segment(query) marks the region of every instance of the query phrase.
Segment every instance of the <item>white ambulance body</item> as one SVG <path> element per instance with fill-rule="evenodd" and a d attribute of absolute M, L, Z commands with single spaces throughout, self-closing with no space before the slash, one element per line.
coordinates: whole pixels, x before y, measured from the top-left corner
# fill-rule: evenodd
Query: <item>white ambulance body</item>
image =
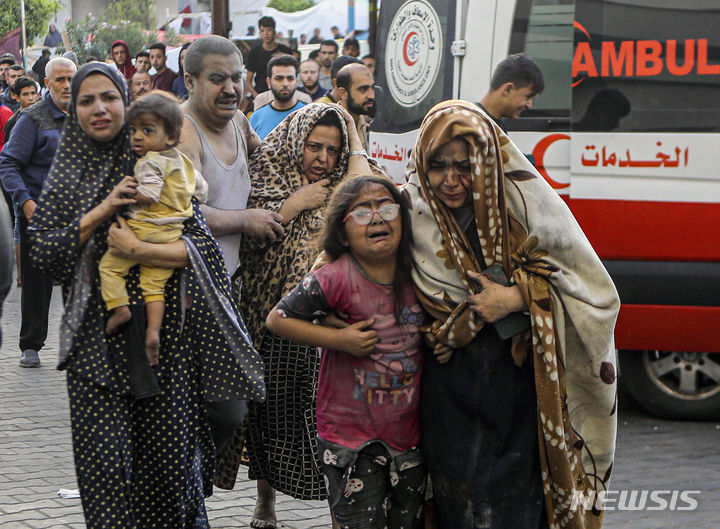
<path fill-rule="evenodd" d="M 536 60 L 544 72 L 546 88 L 522 118 L 507 122 L 511 138 L 525 152 L 533 155 L 538 170 L 565 199 L 616 282 L 623 303 L 616 332 L 622 376 L 633 395 L 653 413 L 674 418 L 716 418 L 720 416 L 720 354 L 720 320 L 720 30 L 720 3 L 716 0 L 464 0 L 458 1 L 382 0 L 376 52 L 376 82 L 384 91 L 381 113 L 371 132 L 370 153 L 401 183 L 419 123 L 429 108 L 443 99 L 458 98 L 477 102 L 487 91 L 494 67 L 510 53 L 526 52 Z"/>

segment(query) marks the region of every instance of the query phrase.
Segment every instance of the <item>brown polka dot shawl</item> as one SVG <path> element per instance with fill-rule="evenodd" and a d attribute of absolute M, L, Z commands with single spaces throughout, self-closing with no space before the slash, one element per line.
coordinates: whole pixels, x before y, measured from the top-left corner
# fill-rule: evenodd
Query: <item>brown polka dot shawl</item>
<path fill-rule="evenodd" d="M 615 357 L 613 331 L 620 303 L 611 279 L 565 203 L 493 121 L 475 105 L 461 101 L 445 101 L 432 108 L 423 121 L 412 156 L 405 191 L 410 201 L 417 267 L 413 276 L 420 301 L 436 320 L 430 328 L 440 341 L 458 348 L 469 343 L 485 323 L 468 308 L 467 297 L 477 292 L 477 286 L 467 278 L 467 271 L 481 271 L 470 244 L 447 207 L 432 193 L 427 174 L 429 161 L 440 146 L 459 136 L 468 142 L 471 166 L 473 206 L 485 265 L 501 264 L 507 276 L 519 287 L 531 315 L 532 329 L 514 338 L 512 351 L 514 362 L 533 361 L 538 400 L 538 422 L 542 476 L 549 522 L 552 528 L 600 528 L 603 514 L 598 505 L 586 511 L 576 500 L 595 491 L 606 490 L 612 468 L 616 429 Z"/>

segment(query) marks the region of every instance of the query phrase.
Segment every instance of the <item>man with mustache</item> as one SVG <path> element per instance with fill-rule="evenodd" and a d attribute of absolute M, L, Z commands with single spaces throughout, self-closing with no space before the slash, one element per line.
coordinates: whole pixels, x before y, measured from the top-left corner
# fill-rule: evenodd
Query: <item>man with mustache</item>
<path fill-rule="evenodd" d="M 281 215 L 264 209 L 246 209 L 250 188 L 250 177 L 247 164 L 248 156 L 262 143 L 239 108 L 244 91 L 242 55 L 234 43 L 223 37 L 211 35 L 195 40 L 187 50 L 184 61 L 184 78 L 189 98 L 181 105 L 185 118 L 180 142 L 177 148 L 191 159 L 196 170 L 202 174 L 208 185 L 208 199 L 201 207 L 211 232 L 222 248 L 228 273 L 233 276 L 238 268 L 240 243 L 243 236 L 273 240 L 284 233 Z M 241 427 L 247 410 L 246 402 L 241 400 L 205 403 L 217 455 L 220 456 L 237 429 Z"/>
<path fill-rule="evenodd" d="M 39 351 L 43 347 L 47 334 L 48 316 L 53 284 L 52 278 L 30 265 L 27 227 L 34 214 L 42 187 L 49 170 L 58 145 L 71 97 L 71 80 L 77 70 L 75 64 L 68 59 L 54 58 L 47 63 L 45 84 L 49 91 L 41 100 L 23 111 L 16 123 L 11 135 L 0 154 L 0 179 L 4 188 L 20 208 L 19 224 L 21 245 L 21 271 L 22 275 L 20 349 L 22 353 L 20 363 L 21 367 L 40 367 Z"/>
<path fill-rule="evenodd" d="M 137 71 L 133 75 L 130 81 L 129 92 L 130 90 L 130 98 L 133 102 L 138 98 L 152 89 L 152 82 L 150 74 L 146 71 Z"/>
<path fill-rule="evenodd" d="M 197 170 L 203 175 L 209 186 L 209 195 L 206 204 L 202 206 L 209 228 L 222 247 L 228 272 L 232 276 L 238 268 L 240 242 L 243 235 L 273 240 L 284 232 L 280 215 L 263 209 L 245 209 L 250 189 L 250 178 L 247 166 L 247 158 L 262 143 L 243 113 L 238 110 L 244 89 L 242 57 L 238 49 L 230 40 L 217 36 L 206 36 L 195 41 L 187 50 L 185 57 L 185 81 L 190 97 L 180 106 L 186 114 L 179 149 L 190 158 Z"/>
<path fill-rule="evenodd" d="M 324 96 L 328 92 L 319 85 L 320 66 L 317 61 L 310 59 L 306 59 L 300 63 L 300 67 L 299 71 L 302 87 L 297 90 L 299 91 L 311 96 L 312 102 Z"/>
<path fill-rule="evenodd" d="M 273 97 L 270 103 L 256 110 L 250 118 L 250 123 L 262 140 L 289 114 L 306 104 L 298 100 L 295 93 L 297 85 L 298 62 L 292 55 L 278 54 L 271 58 L 267 67 L 267 82 L 270 87 Z"/>
<path fill-rule="evenodd" d="M 338 72 L 335 81 L 338 103 L 349 111 L 353 118 L 364 149 L 367 150 L 369 138 L 369 127 L 376 110 L 375 99 L 374 79 L 370 69 L 361 63 L 351 63 L 341 68 Z"/>

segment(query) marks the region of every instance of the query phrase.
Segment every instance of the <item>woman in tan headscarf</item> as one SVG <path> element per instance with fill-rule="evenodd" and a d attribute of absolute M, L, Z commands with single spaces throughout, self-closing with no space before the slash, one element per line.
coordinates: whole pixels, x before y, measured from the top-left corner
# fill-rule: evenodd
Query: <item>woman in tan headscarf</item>
<path fill-rule="evenodd" d="M 273 488 L 298 499 L 319 500 L 327 496 L 317 454 L 315 407 L 319 359 L 317 349 L 291 343 L 265 330 L 265 318 L 278 301 L 296 286 L 309 271 L 319 252 L 313 240 L 324 227 L 324 212 L 333 189 L 349 175 L 367 174 L 371 171 L 351 116 L 340 106 L 314 103 L 293 112 L 272 131 L 250 158 L 251 190 L 247 207 L 267 209 L 281 214 L 285 228 L 284 236 L 272 243 L 244 238 L 241 253 L 242 288 L 241 309 L 254 343 L 265 363 L 267 399 L 261 406 L 249 405 L 248 417 L 247 449 L 250 460 L 250 478 L 258 480 L 258 500 L 251 527 L 276 527 Z M 223 474 L 237 475 L 237 467 L 222 464 Z M 235 442 L 235 457 L 241 444 Z"/>
<path fill-rule="evenodd" d="M 420 301 L 436 320 L 428 330 L 433 341 L 453 348 L 452 355 L 442 354 L 426 362 L 421 394 L 422 448 L 430 472 L 440 526 L 444 529 L 497 528 L 600 527 L 603 512 L 581 506 L 586 497 L 607 488 L 614 453 L 616 397 L 613 333 L 619 302 L 613 283 L 566 205 L 493 121 L 474 104 L 448 100 L 433 107 L 423 121 L 413 155 L 405 191 L 410 199 L 417 267 L 413 276 Z M 494 268 L 493 281 L 479 273 Z"/>

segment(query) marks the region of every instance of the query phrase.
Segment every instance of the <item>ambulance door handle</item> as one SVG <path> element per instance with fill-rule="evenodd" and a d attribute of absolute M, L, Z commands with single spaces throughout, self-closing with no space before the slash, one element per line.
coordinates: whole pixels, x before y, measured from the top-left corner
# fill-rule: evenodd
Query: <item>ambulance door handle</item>
<path fill-rule="evenodd" d="M 467 47 L 466 40 L 456 40 L 452 42 L 450 51 L 453 57 L 463 57 L 466 55 L 466 51 Z"/>
<path fill-rule="evenodd" d="M 546 130 L 560 130 L 567 131 L 571 129 L 571 120 L 568 118 L 553 118 L 546 121 Z"/>

